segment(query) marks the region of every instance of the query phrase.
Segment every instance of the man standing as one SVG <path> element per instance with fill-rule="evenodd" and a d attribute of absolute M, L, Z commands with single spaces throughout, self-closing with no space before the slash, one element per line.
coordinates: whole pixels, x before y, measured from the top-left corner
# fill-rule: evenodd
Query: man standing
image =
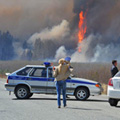
<path fill-rule="evenodd" d="M 113 60 L 112 63 L 112 67 L 111 72 L 113 78 L 118 71 L 117 64 L 117 60 Z"/>

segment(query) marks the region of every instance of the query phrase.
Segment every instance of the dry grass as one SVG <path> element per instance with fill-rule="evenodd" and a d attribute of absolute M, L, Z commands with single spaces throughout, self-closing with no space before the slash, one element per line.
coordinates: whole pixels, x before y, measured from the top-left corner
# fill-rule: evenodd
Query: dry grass
<path fill-rule="evenodd" d="M 72 63 L 71 66 L 73 66 L 74 70 L 73 74 L 74 74 L 78 77 L 84 78 L 96 81 L 102 83 L 102 85 L 104 89 L 104 93 L 106 93 L 107 89 L 105 88 L 107 88 L 107 84 L 109 79 L 111 76 L 110 70 L 111 68 L 111 64 L 109 63 Z M 44 62 L 36 61 L 0 61 L 0 77 L 5 77 L 5 73 L 8 72 L 12 72 L 24 66 L 29 64 L 30 65 L 39 65 L 43 63 Z M 119 69 L 120 64 L 118 67 Z M 55 62 L 54 64 L 56 64 Z"/>
<path fill-rule="evenodd" d="M 107 84 L 109 79 L 111 76 L 110 70 L 111 68 L 111 64 L 105 63 L 73 63 L 72 65 L 74 68 L 74 74 L 79 77 L 89 79 L 102 83 Z"/>
<path fill-rule="evenodd" d="M 107 84 L 102 84 L 102 86 L 104 90 L 102 94 L 107 94 Z"/>

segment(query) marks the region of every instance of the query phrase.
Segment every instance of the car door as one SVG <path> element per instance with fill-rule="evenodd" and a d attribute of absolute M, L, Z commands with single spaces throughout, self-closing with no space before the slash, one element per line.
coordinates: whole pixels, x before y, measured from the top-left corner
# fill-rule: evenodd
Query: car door
<path fill-rule="evenodd" d="M 120 90 L 120 71 L 112 78 L 113 84 L 113 88 L 119 90 Z"/>
<path fill-rule="evenodd" d="M 35 67 L 37 68 L 33 68 L 29 74 L 29 76 L 26 81 L 31 87 L 31 91 L 39 93 L 46 93 L 47 89 L 46 90 L 47 82 L 47 69 L 44 67 Z"/>
<path fill-rule="evenodd" d="M 72 87 L 72 78 L 70 77 L 68 77 L 66 81 L 66 94 L 73 94 L 74 90 Z"/>
<path fill-rule="evenodd" d="M 48 75 L 47 84 L 47 93 L 51 94 L 55 94 L 56 93 L 56 89 L 53 75 L 53 68 L 51 67 L 47 69 L 48 72 L 47 77 Z"/>

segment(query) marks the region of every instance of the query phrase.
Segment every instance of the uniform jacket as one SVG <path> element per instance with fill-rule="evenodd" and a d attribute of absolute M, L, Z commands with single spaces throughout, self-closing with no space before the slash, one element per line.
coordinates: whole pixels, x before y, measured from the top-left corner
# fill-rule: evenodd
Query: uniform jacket
<path fill-rule="evenodd" d="M 118 71 L 118 68 L 116 66 L 112 66 L 111 72 L 112 76 L 113 78 Z"/>

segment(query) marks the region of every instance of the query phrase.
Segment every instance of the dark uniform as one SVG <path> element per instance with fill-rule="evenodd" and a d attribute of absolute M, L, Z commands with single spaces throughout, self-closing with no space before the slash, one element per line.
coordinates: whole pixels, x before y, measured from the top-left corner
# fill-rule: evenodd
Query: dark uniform
<path fill-rule="evenodd" d="M 118 71 L 118 68 L 116 66 L 112 66 L 111 72 L 112 76 L 113 78 Z"/>

